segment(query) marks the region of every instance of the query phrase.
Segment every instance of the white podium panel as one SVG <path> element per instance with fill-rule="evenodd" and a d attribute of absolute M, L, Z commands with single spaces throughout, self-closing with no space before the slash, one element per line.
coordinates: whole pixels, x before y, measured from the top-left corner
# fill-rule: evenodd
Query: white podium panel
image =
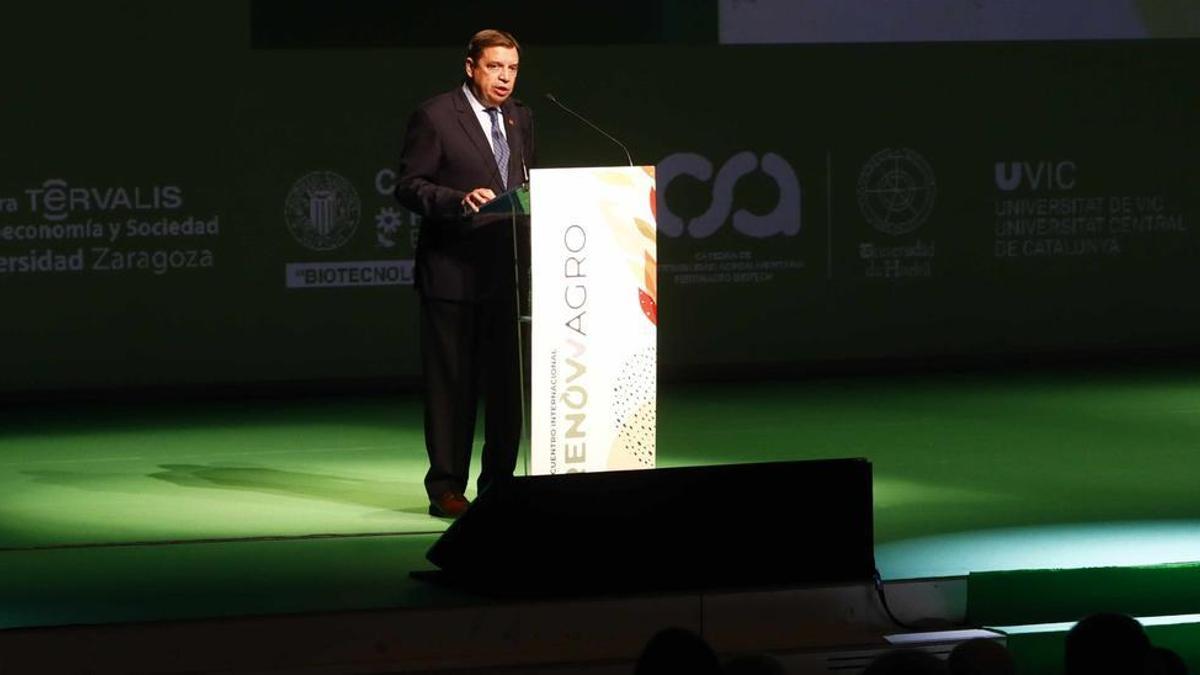
<path fill-rule="evenodd" d="M 530 472 L 535 475 L 647 468 L 655 466 L 657 297 L 656 206 L 654 166 L 609 168 L 537 169 L 531 173 L 531 335 Z"/>

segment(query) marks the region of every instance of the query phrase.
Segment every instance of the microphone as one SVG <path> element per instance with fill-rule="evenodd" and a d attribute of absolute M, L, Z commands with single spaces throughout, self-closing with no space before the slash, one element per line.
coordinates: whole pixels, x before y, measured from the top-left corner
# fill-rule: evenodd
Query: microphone
<path fill-rule="evenodd" d="M 623 151 L 626 157 L 630 167 L 634 166 L 631 156 L 625 145 L 586 118 L 572 110 L 562 103 L 551 93 L 545 93 L 546 98 L 562 109 L 583 122 L 619 146 Z"/>

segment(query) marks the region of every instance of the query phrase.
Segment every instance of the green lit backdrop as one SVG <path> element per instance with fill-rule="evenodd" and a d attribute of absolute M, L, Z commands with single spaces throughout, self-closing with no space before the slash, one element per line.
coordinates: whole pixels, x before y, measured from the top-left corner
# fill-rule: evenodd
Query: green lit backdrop
<path fill-rule="evenodd" d="M 770 372 L 832 362 L 1150 349 L 1192 349 L 1198 330 L 1195 278 L 1198 89 L 1189 69 L 1196 40 L 722 46 L 716 43 L 716 6 L 665 2 L 648 6 L 644 23 L 628 21 L 629 3 L 620 3 L 592 30 L 569 31 L 533 9 L 516 12 L 515 33 L 528 36 L 519 92 L 536 111 L 540 163 L 547 166 L 620 164 L 621 151 L 545 101 L 547 91 L 589 115 L 629 145 L 637 161 L 661 165 L 661 362 L 665 373 Z M 5 392 L 140 385 L 383 379 L 411 382 L 417 374 L 414 295 L 405 283 L 416 221 L 387 194 L 406 116 L 421 100 L 455 84 L 462 51 L 455 44 L 477 27 L 398 3 L 363 3 L 358 14 L 389 8 L 372 24 L 350 9 L 319 32 L 320 4 L 223 2 L 48 3 L 6 9 L 3 128 L 0 218 L 0 294 L 9 318 L 1 328 Z M 315 287 L 287 265 L 315 266 L 351 286 Z M 362 285 L 346 270 L 370 267 L 387 285 Z"/>

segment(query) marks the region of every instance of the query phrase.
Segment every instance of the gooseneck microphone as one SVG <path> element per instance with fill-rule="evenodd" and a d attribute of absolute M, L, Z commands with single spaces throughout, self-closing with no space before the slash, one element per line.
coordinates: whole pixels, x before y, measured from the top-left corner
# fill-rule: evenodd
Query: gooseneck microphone
<path fill-rule="evenodd" d="M 629 166 L 634 166 L 631 156 L 625 145 L 589 120 L 560 102 L 552 93 L 545 93 L 546 98 L 565 111 L 585 123 L 596 131 L 616 144 L 621 148 L 626 156 Z"/>

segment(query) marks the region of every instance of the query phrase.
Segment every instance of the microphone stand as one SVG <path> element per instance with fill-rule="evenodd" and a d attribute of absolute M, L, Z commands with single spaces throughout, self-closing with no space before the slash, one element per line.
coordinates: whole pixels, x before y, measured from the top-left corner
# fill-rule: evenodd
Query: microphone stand
<path fill-rule="evenodd" d="M 531 433 L 526 395 L 524 347 L 524 325 L 531 325 L 532 317 L 523 313 L 521 306 L 521 283 L 519 241 L 519 228 L 517 224 L 517 206 L 515 200 L 510 198 L 510 211 L 513 247 L 513 262 L 515 313 L 518 377 L 518 392 L 521 409 L 521 434 L 519 442 L 519 452 L 521 445 L 527 446 L 521 454 L 523 461 L 525 477 L 530 475 Z"/>
<path fill-rule="evenodd" d="M 545 93 L 546 98 L 560 108 L 578 119 L 620 147 L 626 156 L 630 168 L 634 166 L 630 153 L 625 145 L 589 120 L 560 102 L 552 93 Z"/>

